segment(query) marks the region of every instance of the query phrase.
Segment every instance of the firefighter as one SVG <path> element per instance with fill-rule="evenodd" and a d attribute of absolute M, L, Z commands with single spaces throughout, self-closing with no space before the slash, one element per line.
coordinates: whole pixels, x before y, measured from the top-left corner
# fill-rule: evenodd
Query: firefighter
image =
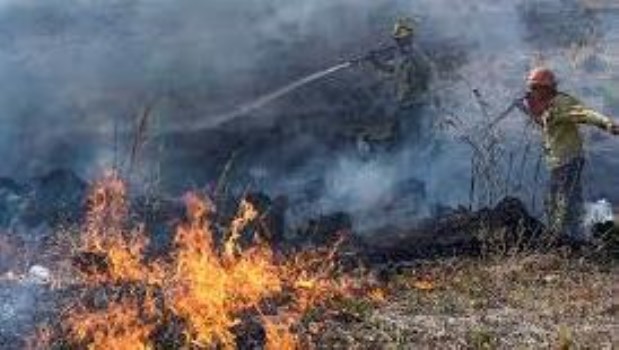
<path fill-rule="evenodd" d="M 395 44 L 394 49 L 384 53 L 378 52 L 369 55 L 368 60 L 375 69 L 393 79 L 395 83 L 395 93 L 398 104 L 404 107 L 413 103 L 418 100 L 420 95 L 427 90 L 428 86 L 430 69 L 428 61 L 424 54 L 416 48 L 414 43 L 415 27 L 412 20 L 404 18 L 397 21 L 394 26 L 392 36 Z"/>
<path fill-rule="evenodd" d="M 528 90 L 526 96 L 522 99 L 520 107 L 542 130 L 545 155 L 550 172 L 550 192 L 548 200 L 548 207 L 549 221 L 551 232 L 564 235 L 575 240 L 583 239 L 582 223 L 583 205 L 582 170 L 584 165 L 583 139 L 579 131 L 579 124 L 585 124 L 592 125 L 615 135 L 619 135 L 619 125 L 608 117 L 586 107 L 575 98 L 557 89 L 558 84 L 555 75 L 549 68 L 535 68 L 529 74 L 526 82 Z"/>
<path fill-rule="evenodd" d="M 359 149 L 373 148 L 373 140 L 383 140 L 389 147 L 396 143 L 403 129 L 407 129 L 408 133 L 419 139 L 424 134 L 421 130 L 420 119 L 416 118 L 422 112 L 422 94 L 427 91 L 430 78 L 430 63 L 426 56 L 414 44 L 415 28 L 413 21 L 409 19 L 399 19 L 395 24 L 391 34 L 394 44 L 386 49 L 371 52 L 363 61 L 369 64 L 371 68 L 390 80 L 394 85 L 392 108 L 386 108 L 384 119 L 360 135 L 358 145 L 363 145 Z"/>

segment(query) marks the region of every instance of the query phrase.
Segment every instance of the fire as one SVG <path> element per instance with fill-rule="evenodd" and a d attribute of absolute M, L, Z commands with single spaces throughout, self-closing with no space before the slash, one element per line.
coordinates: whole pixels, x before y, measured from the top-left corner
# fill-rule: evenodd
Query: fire
<path fill-rule="evenodd" d="M 108 349 L 129 350 L 150 349 L 149 340 L 149 336 L 156 326 L 146 320 L 154 316 L 142 312 L 149 308 L 140 308 L 136 302 L 123 302 L 110 305 L 104 310 L 91 312 L 85 310 L 81 310 L 72 314 L 66 321 L 70 326 L 70 335 L 80 343 L 89 343 L 89 348 L 94 349 Z"/>
<path fill-rule="evenodd" d="M 178 347 L 196 346 L 230 349 L 236 348 L 237 336 L 234 329 L 242 323 L 242 315 L 252 315 L 264 328 L 266 347 L 270 349 L 298 349 L 299 337 L 293 330 L 307 311 L 336 297 L 350 294 L 351 281 L 336 273 L 335 255 L 337 247 L 279 257 L 267 243 L 260 241 L 255 231 L 253 243 L 247 246 L 244 239 L 260 213 L 248 202 L 241 201 L 237 215 L 230 221 L 227 229 L 216 228 L 211 222 L 217 208 L 207 199 L 197 194 L 185 195 L 186 220 L 176 227 L 174 247 L 166 259 L 149 261 L 144 253 L 148 243 L 147 235 L 142 226 L 132 226 L 129 217 L 127 193 L 124 183 L 114 174 L 109 174 L 96 184 L 89 198 L 90 207 L 82 232 L 81 248 L 77 259 L 81 280 L 87 288 L 111 289 L 104 301 L 105 307 L 95 307 L 82 304 L 73 307 L 65 316 L 63 336 L 73 343 L 93 349 L 149 349 L 155 347 L 156 335 L 161 329 L 181 327 L 183 331 Z"/>
<path fill-rule="evenodd" d="M 142 226 L 132 229 L 128 229 L 128 206 L 126 198 L 126 189 L 122 180 L 114 174 L 110 173 L 97 183 L 88 199 L 90 206 L 82 236 L 81 251 L 88 253 L 92 263 L 106 273 L 88 273 L 84 277 L 93 283 L 100 282 L 144 281 L 150 284 L 159 284 L 163 277 L 162 272 L 157 265 L 149 266 L 143 263 L 143 251 L 149 242 Z"/>
<path fill-rule="evenodd" d="M 267 350 L 293 350 L 297 348 L 298 341 L 298 337 L 293 334 L 290 330 L 292 326 L 296 321 L 295 317 L 291 317 L 283 321 L 282 320 L 274 321 L 267 318 L 263 318 L 263 323 L 268 341 Z"/>
<path fill-rule="evenodd" d="M 236 242 L 240 235 L 240 231 L 251 218 L 255 217 L 254 210 L 247 204 L 242 205 L 240 214 L 233 220 L 229 237 L 225 244 L 224 258 L 216 251 L 206 215 L 211 213 L 199 198 L 194 195 L 189 195 L 186 200 L 188 209 L 189 223 L 179 226 L 176 237 L 176 243 L 178 247 L 173 264 L 174 275 L 167 288 L 172 310 L 187 321 L 189 325 L 189 338 L 198 345 L 218 344 L 230 348 L 234 347 L 234 336 L 230 330 L 237 322 L 235 314 L 247 308 L 256 307 L 261 300 L 273 295 L 281 290 L 281 282 L 270 250 L 263 246 L 254 247 L 237 256 L 234 252 L 237 248 Z"/>
<path fill-rule="evenodd" d="M 369 293 L 369 299 L 378 304 L 386 303 L 387 297 L 385 290 L 381 288 L 373 288 Z"/>
<path fill-rule="evenodd" d="M 240 205 L 238 214 L 231 224 L 229 236 L 225 243 L 225 253 L 228 258 L 231 258 L 234 254 L 239 252 L 238 249 L 238 241 L 241 236 L 241 231 L 246 225 L 257 217 L 257 212 L 247 201 L 243 200 Z"/>

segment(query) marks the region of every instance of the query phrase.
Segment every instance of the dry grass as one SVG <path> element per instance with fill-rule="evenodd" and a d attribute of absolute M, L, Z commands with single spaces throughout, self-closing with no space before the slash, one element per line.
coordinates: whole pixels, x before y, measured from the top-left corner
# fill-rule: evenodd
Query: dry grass
<path fill-rule="evenodd" d="M 619 267 L 601 266 L 581 260 L 572 260 L 555 255 L 532 255 L 484 260 L 451 260 L 426 263 L 398 274 L 390 282 L 390 296 L 382 306 L 357 313 L 355 318 L 328 319 L 314 337 L 319 348 L 374 349 L 414 349 L 435 348 L 506 349 L 571 348 L 610 349 L 619 347 Z"/>

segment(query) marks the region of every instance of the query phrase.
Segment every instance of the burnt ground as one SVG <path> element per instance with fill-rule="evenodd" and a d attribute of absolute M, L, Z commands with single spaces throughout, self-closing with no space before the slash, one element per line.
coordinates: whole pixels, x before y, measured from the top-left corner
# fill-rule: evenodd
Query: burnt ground
<path fill-rule="evenodd" d="M 423 222 L 414 227 L 384 227 L 346 246 L 348 255 L 365 261 L 390 288 L 386 302 L 378 307 L 359 301 L 337 302 L 325 316 L 319 309 L 308 316 L 306 333 L 312 336 L 312 343 L 322 348 L 474 348 L 555 347 L 608 348 L 617 347 L 617 268 L 591 261 L 592 257 L 616 255 L 618 238 L 598 238 L 593 246 L 585 247 L 576 256 L 560 254 L 570 243 L 546 240 L 539 222 L 530 216 L 516 200 L 505 200 L 496 207 L 474 212 L 458 209 Z M 360 71 L 300 92 L 277 108 L 286 112 L 257 126 L 249 119 L 208 132 L 190 132 L 165 136 L 152 142 L 183 151 L 156 158 L 166 170 L 162 183 L 172 188 L 192 186 L 220 176 L 231 158 L 236 157 L 240 168 L 278 158 L 285 179 L 291 170 L 303 168 L 302 159 L 330 150 L 348 151 L 352 144 L 348 126 L 357 119 L 372 119 L 384 114 L 377 97 L 390 86 L 375 86 L 375 79 Z M 87 184 L 70 171 L 60 170 L 24 183 L 0 178 L 0 348 L 21 348 L 21 341 L 40 319 L 54 315 L 56 295 L 48 287 L 25 280 L 6 280 L 1 277 L 10 270 L 25 272 L 32 264 L 48 262 L 46 251 L 56 227 L 78 225 L 84 209 L 83 196 Z M 536 50 L 541 47 L 584 47 L 587 42 L 601 40 L 598 17 L 577 0 L 545 1 L 518 9 L 525 30 L 525 41 Z M 323 50 L 316 50 L 323 38 L 318 36 L 291 50 L 296 56 L 282 61 L 280 50 L 263 57 L 274 72 L 261 71 L 260 78 L 269 87 L 290 77 L 322 67 L 323 62 L 307 65 L 307 52 L 321 52 L 326 57 L 336 57 Z M 311 246 L 333 242 L 336 232 L 351 230 L 350 217 L 345 213 L 327 213 L 306 223 L 295 240 L 285 244 Z M 169 224 L 179 217 L 179 203 L 147 198 L 141 200 L 157 208 L 141 213 L 154 236 L 153 254 L 164 251 L 169 240 Z M 429 53 L 445 71 L 456 71 L 469 60 L 461 44 L 441 39 L 442 48 L 427 47 Z M 504 56 L 513 54 L 507 47 L 514 43 L 506 40 L 505 45 L 497 45 L 495 70 L 483 60 L 471 67 L 484 66 L 484 74 L 496 80 L 498 75 L 520 77 L 522 62 L 516 62 L 517 70 L 506 73 Z M 606 160 L 593 169 L 596 181 L 606 188 L 613 172 L 613 148 L 596 147 L 597 157 Z M 585 70 L 595 71 L 602 57 L 612 70 L 616 63 L 612 58 L 616 45 L 609 45 L 608 53 L 584 62 Z M 183 114 L 203 114 L 200 109 L 192 110 L 193 99 L 203 97 L 181 90 L 189 96 L 172 102 L 189 108 L 177 108 Z M 43 142 L 45 151 L 54 154 L 50 161 L 68 159 L 81 152 L 59 152 L 62 148 Z M 605 102 L 616 111 L 614 86 L 604 77 L 602 88 Z M 267 226 L 277 228 L 282 222 L 270 214 Z M 37 156 L 16 152 L 28 163 Z M 490 7 L 491 18 L 498 17 L 497 28 L 503 18 Z M 168 183 L 179 178 L 188 183 Z M 351 42 L 351 46 L 370 47 L 359 43 Z M 148 206 L 139 204 L 136 213 Z M 482 90 L 492 90 L 493 85 L 484 86 Z M 608 199 L 615 200 L 611 189 Z M 87 148 L 78 141 L 78 149 Z M 282 239 L 276 233 L 270 239 Z M 47 121 L 41 130 L 49 129 Z"/>
<path fill-rule="evenodd" d="M 619 271 L 617 267 L 617 236 L 615 231 L 603 230 L 590 245 L 579 246 L 553 239 L 545 232 L 543 224 L 527 213 L 523 204 L 517 198 L 505 198 L 494 207 L 473 211 L 463 208 L 451 209 L 408 228 L 385 227 L 370 235 L 354 236 L 350 216 L 344 212 L 328 214 L 311 219 L 289 239 L 281 231 L 285 205 L 263 194 L 253 193 L 247 198 L 265 215 L 252 227 L 267 227 L 270 235 L 264 236 L 278 249 L 331 245 L 343 235 L 348 238 L 341 248 L 342 262 L 346 269 L 360 269 L 359 262 L 385 285 L 386 294 L 378 304 L 364 300 L 336 300 L 328 307 L 309 311 L 299 331 L 304 340 L 319 348 L 474 348 L 553 347 L 572 344 L 581 348 L 607 348 L 619 345 Z M 24 273 L 34 264 L 49 264 L 54 274 L 67 267 L 53 264 L 71 253 L 71 242 L 75 237 L 55 235 L 52 227 L 78 225 L 83 214 L 85 183 L 68 171 L 56 171 L 26 185 L 6 180 L 3 188 L 4 228 L 0 245 L 0 347 L 4 349 L 20 349 L 37 324 L 58 318 L 62 299 L 73 294 L 71 290 L 54 289 L 25 274 L 11 280 L 7 272 Z M 157 201 L 141 198 L 136 200 L 134 215 L 143 219 L 153 234 L 152 255 L 162 254 L 169 243 L 170 228 L 183 212 L 178 201 Z M 54 199 L 65 204 L 56 207 Z M 58 198 L 58 192 L 68 198 Z"/>
<path fill-rule="evenodd" d="M 381 306 L 375 307 L 360 302 L 343 305 L 342 310 L 356 317 L 334 317 L 325 322 L 308 322 L 308 329 L 314 330 L 312 340 L 319 348 L 382 349 L 508 349 L 519 348 L 534 349 L 545 348 L 568 349 L 612 349 L 619 346 L 619 271 L 617 267 L 600 266 L 583 260 L 569 259 L 558 254 L 535 254 L 497 257 L 486 259 L 448 259 L 422 262 L 402 270 L 389 280 L 390 292 Z"/>
<path fill-rule="evenodd" d="M 428 349 L 439 348 L 452 349 L 573 348 L 610 349 L 619 346 L 619 270 L 617 266 L 601 265 L 586 259 L 576 259 L 557 252 L 550 254 L 520 254 L 479 258 L 457 258 L 417 261 L 392 272 L 384 282 L 386 293 L 374 301 L 351 299 L 333 301 L 329 306 L 310 310 L 298 330 L 304 346 L 323 349 Z M 0 284 L 0 305 L 2 312 L 2 326 L 0 330 L 0 344 L 3 349 L 22 349 L 26 338 L 32 334 L 34 324 L 53 316 L 58 291 L 52 292 L 46 287 L 26 283 L 4 282 Z"/>

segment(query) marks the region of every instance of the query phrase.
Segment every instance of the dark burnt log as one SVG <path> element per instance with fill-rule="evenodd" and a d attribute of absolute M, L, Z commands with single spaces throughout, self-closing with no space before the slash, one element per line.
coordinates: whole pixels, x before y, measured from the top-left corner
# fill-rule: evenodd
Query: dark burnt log
<path fill-rule="evenodd" d="M 527 247 L 535 247 L 544 229 L 543 224 L 528 213 L 521 201 L 517 199 L 508 197 L 503 200 L 494 208 L 485 208 L 478 211 L 472 211 L 462 208 L 435 218 L 427 219 L 410 229 L 394 228 L 389 227 L 364 236 L 364 244 L 367 249 L 366 253 L 371 261 L 379 262 L 402 261 L 459 255 L 476 255 L 481 253 L 483 243 L 488 234 L 500 234 L 502 243 L 505 247 L 520 249 Z"/>

